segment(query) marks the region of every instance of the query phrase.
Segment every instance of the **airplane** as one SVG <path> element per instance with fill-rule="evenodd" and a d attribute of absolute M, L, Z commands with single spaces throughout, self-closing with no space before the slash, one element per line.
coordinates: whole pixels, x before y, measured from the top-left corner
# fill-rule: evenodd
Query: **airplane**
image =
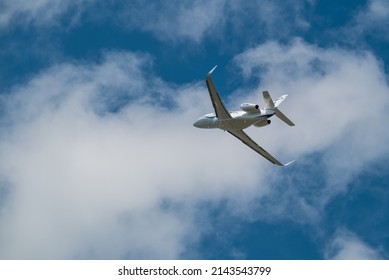
<path fill-rule="evenodd" d="M 257 104 L 247 103 L 243 103 L 240 107 L 241 111 L 229 112 L 224 105 L 214 84 L 211 75 L 217 67 L 217 65 L 206 75 L 206 83 L 215 112 L 207 114 L 197 119 L 193 125 L 198 128 L 203 128 L 207 129 L 214 128 L 218 128 L 228 132 L 240 140 L 246 145 L 274 164 L 280 166 L 286 166 L 294 162 L 294 160 L 284 165 L 251 139 L 243 130 L 252 125 L 256 127 L 262 127 L 270 124 L 272 122 L 269 118 L 275 115 L 290 126 L 296 125 L 282 113 L 277 107 L 286 99 L 287 95 L 282 95 L 274 103 L 268 91 L 263 91 L 263 98 L 265 106 L 262 110 Z"/>

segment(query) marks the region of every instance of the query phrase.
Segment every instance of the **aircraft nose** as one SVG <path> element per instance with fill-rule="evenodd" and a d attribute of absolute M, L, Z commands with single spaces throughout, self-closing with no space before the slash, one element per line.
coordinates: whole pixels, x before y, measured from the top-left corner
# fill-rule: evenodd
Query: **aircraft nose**
<path fill-rule="evenodd" d="M 204 126 L 204 120 L 202 116 L 201 118 L 197 119 L 193 124 L 193 126 L 197 127 L 198 128 L 203 128 Z"/>
<path fill-rule="evenodd" d="M 193 123 L 193 127 L 194 126 L 198 128 L 200 128 L 200 119 L 199 119 Z"/>

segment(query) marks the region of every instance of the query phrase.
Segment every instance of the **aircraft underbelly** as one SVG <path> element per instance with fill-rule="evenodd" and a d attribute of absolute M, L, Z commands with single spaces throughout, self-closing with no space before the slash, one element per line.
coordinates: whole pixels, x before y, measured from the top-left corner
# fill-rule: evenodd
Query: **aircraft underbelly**
<path fill-rule="evenodd" d="M 257 120 L 241 119 L 227 119 L 225 120 L 219 120 L 217 121 L 217 125 L 220 129 L 227 130 L 241 130 L 246 128 L 252 125 Z"/>

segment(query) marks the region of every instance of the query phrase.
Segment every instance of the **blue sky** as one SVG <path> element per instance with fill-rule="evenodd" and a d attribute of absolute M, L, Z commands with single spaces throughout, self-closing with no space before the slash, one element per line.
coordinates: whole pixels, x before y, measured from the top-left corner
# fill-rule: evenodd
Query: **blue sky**
<path fill-rule="evenodd" d="M 4 0 L 0 4 L 0 246 L 1 259 L 387 259 L 389 254 L 389 175 L 387 171 L 389 131 L 387 127 L 389 96 L 388 78 L 389 64 L 389 2 L 385 0 L 355 1 L 227 1 L 152 1 L 44 0 L 31 2 Z M 215 64 L 219 65 L 212 77 L 228 109 L 235 110 L 244 102 L 262 103 L 261 91 L 267 89 L 274 98 L 287 93 L 289 98 L 282 104 L 283 112 L 297 124 L 292 128 L 275 119 L 269 127 L 247 129 L 248 134 L 281 161 L 297 160 L 286 168 L 277 168 L 222 131 L 195 129 L 192 124 L 196 118 L 213 110 L 203 77 Z"/>

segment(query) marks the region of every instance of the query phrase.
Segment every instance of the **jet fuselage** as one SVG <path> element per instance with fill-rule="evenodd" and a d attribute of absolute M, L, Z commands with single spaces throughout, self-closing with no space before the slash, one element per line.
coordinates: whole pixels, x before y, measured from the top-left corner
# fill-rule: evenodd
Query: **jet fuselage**
<path fill-rule="evenodd" d="M 198 128 L 207 128 L 205 129 L 214 128 L 218 128 L 224 130 L 241 130 L 247 128 L 252 125 L 260 127 L 270 124 L 269 118 L 275 114 L 274 110 L 270 109 L 261 109 L 256 113 L 249 112 L 243 111 L 238 111 L 230 112 L 231 118 L 225 119 L 221 119 L 217 118 L 215 113 L 210 113 L 205 115 L 197 120 L 193 125 Z"/>

